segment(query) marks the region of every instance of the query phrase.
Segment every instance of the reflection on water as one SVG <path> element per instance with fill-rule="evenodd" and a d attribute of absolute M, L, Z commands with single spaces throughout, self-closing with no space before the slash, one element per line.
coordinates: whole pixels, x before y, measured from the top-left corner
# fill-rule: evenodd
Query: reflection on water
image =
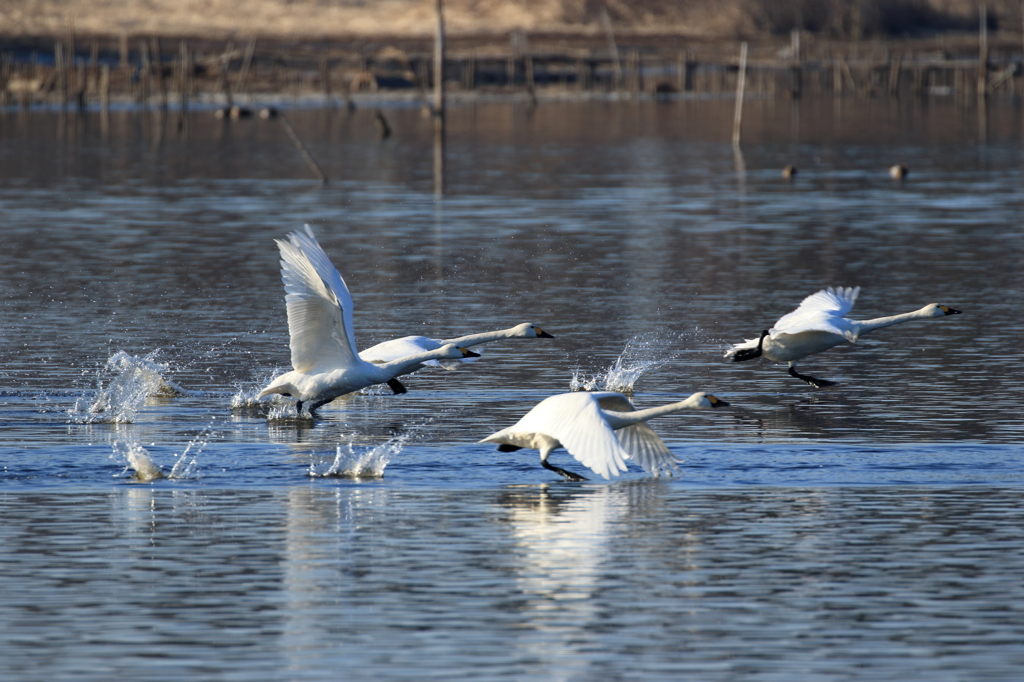
<path fill-rule="evenodd" d="M 1011 679 L 1024 660 L 1020 573 L 1024 566 L 1018 540 L 1024 502 L 1019 490 L 917 487 L 690 491 L 650 479 L 599 486 L 516 486 L 497 491 L 401 491 L 373 485 L 300 486 L 278 491 L 175 491 L 135 485 L 99 494 L 9 493 L 0 497 L 7 597 L 0 611 L 0 647 L 4 677 L 85 675 L 198 674 L 256 679 L 270 668 L 303 679 L 335 679 L 339 668 L 360 679 L 390 679 L 466 673 L 569 679 L 628 676 L 667 679 L 698 669 L 702 679 L 838 679 L 859 671 L 874 679 Z"/>
<path fill-rule="evenodd" d="M 92 116 L 0 113 L 0 196 L 6 252 L 0 263 L 0 555 L 6 587 L 0 610 L 0 678 L 167 678 L 336 679 L 338 669 L 360 679 L 499 677 L 551 679 L 912 679 L 1013 679 L 1022 665 L 1020 550 L 1024 374 L 1015 355 L 1024 258 L 1021 125 L 1018 108 L 1000 104 L 978 114 L 942 101 L 750 103 L 741 159 L 732 155 L 727 101 L 545 103 L 528 112 L 516 103 L 486 102 L 449 110 L 441 197 L 435 194 L 433 129 L 413 108 L 387 112 L 393 135 L 380 142 L 371 114 L 296 110 L 288 116 L 332 181 L 319 187 L 278 126 L 220 121 L 196 111 L 180 133 L 152 115 L 113 111 L 104 126 Z M 424 371 L 404 378 L 408 395 L 368 392 L 325 405 L 320 422 L 295 418 L 293 408 L 251 405 L 251 392 L 290 361 L 275 239 L 308 222 L 352 289 L 359 347 L 410 334 L 447 338 L 531 320 L 557 336 L 544 344 L 495 343 L 465 372 Z M 682 463 L 682 477 L 654 482 L 635 468 L 618 482 L 580 485 L 553 482 L 531 453 L 499 453 L 476 441 L 570 384 L 629 384 L 643 404 L 662 404 L 708 389 L 732 403 L 728 414 L 669 416 L 657 430 Z M 862 286 L 855 316 L 869 319 L 941 301 L 965 312 L 945 321 L 902 325 L 805 360 L 802 371 L 839 380 L 837 387 L 816 391 L 767 363 L 727 363 L 724 348 L 769 326 L 808 294 L 828 285 Z M 130 479 L 147 462 L 169 478 Z M 903 182 L 887 176 L 894 162 L 911 168 Z M 779 171 L 791 163 L 801 171 L 789 181 Z M 373 478 L 338 477 L 353 468 Z"/>

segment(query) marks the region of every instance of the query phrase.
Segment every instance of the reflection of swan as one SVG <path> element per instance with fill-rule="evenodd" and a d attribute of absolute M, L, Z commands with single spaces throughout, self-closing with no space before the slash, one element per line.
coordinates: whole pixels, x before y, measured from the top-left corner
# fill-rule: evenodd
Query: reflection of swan
<path fill-rule="evenodd" d="M 472 352 L 450 344 L 438 349 L 379 364 L 370 363 L 358 358 L 352 327 L 352 299 L 343 279 L 319 245 L 307 224 L 306 233 L 296 232 L 289 235 L 290 241 L 276 240 L 281 253 L 282 278 L 285 286 L 293 370 L 277 377 L 258 394 L 258 398 L 273 394 L 296 397 L 297 411 L 301 412 L 303 402 L 310 401 L 309 412 L 312 417 L 319 407 L 340 396 L 374 384 L 386 382 L 410 368 L 432 359 L 458 359 L 475 356 Z"/>
<path fill-rule="evenodd" d="M 664 443 L 644 422 L 653 417 L 689 409 L 704 409 L 729 405 L 724 401 L 704 392 L 695 393 L 684 401 L 637 411 L 623 394 L 610 392 L 594 393 L 577 392 L 552 396 L 539 403 L 513 426 L 495 433 L 479 442 L 499 443 L 499 451 L 508 452 L 524 448 L 539 449 L 542 466 L 574 481 L 586 480 L 580 476 L 549 463 L 546 459 L 555 448 L 563 447 L 579 461 L 606 479 L 627 470 L 624 459 L 632 459 L 650 474 L 672 473 L 677 461 Z"/>
<path fill-rule="evenodd" d="M 422 336 L 409 336 L 380 343 L 359 353 L 360 359 L 377 364 L 393 361 L 411 355 L 438 349 L 447 344 L 452 344 L 464 348 L 503 339 L 518 338 L 553 338 L 553 336 L 530 323 L 523 323 L 511 328 L 469 335 L 446 340 L 434 339 Z M 405 393 L 405 389 L 396 377 L 387 382 L 395 393 Z M 419 364 L 401 372 L 400 375 L 411 373 L 420 369 L 426 364 L 442 364 L 435 360 Z M 472 361 L 473 356 L 460 359 L 465 362 Z"/>
<path fill-rule="evenodd" d="M 869 320 L 852 320 L 844 316 L 851 311 L 861 288 L 829 287 L 805 298 L 797 309 L 779 319 L 771 330 L 764 330 L 758 339 L 750 339 L 729 349 L 724 356 L 738 362 L 749 360 L 762 356 L 773 362 L 788 362 L 790 375 L 816 387 L 834 385 L 832 381 L 818 379 L 797 372 L 795 366 L 802 358 L 848 342 L 855 343 L 860 336 L 878 329 L 913 320 L 941 317 L 961 312 L 944 305 L 930 304 L 918 310 L 903 314 Z"/>

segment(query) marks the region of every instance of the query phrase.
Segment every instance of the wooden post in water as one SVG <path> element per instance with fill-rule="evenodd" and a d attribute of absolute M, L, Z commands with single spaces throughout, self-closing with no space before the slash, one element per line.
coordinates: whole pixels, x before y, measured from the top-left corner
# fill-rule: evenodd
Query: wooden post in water
<path fill-rule="evenodd" d="M 254 98 L 247 95 L 247 83 L 252 64 L 255 48 L 255 38 L 251 37 L 247 45 L 244 53 L 242 65 L 235 90 L 240 95 L 246 94 L 251 104 Z"/>
<path fill-rule="evenodd" d="M 319 179 L 322 184 L 326 184 L 328 180 L 327 176 L 319 166 L 299 137 L 284 114 L 278 111 L 276 115 L 297 149 L 303 157 L 309 167 Z"/>
<path fill-rule="evenodd" d="M 795 99 L 800 97 L 802 93 L 801 38 L 801 33 L 799 29 L 794 29 L 791 33 L 791 56 L 792 60 L 791 71 L 791 97 Z"/>
<path fill-rule="evenodd" d="M 434 99 L 433 108 L 434 130 L 434 186 L 435 196 L 439 198 L 443 195 L 444 189 L 445 161 L 445 122 L 444 81 L 445 33 L 443 10 L 443 0 L 436 0 L 436 22 L 434 61 Z"/>
<path fill-rule="evenodd" d="M 181 111 L 183 116 L 187 111 L 190 92 L 190 82 L 191 68 L 189 52 L 187 42 L 183 40 L 180 42 L 179 51 L 179 80 L 178 84 L 179 92 L 179 102 Z"/>
<path fill-rule="evenodd" d="M 158 37 L 154 36 L 151 41 L 152 45 L 153 59 L 157 84 L 160 91 L 160 109 L 166 111 L 168 107 L 168 97 L 167 84 L 164 78 L 162 56 L 162 46 Z"/>
<path fill-rule="evenodd" d="M 732 139 L 732 143 L 734 147 L 738 148 L 740 144 L 740 138 L 745 85 L 746 72 L 748 48 L 748 44 L 745 40 L 741 46 L 739 70 L 738 75 Z"/>
<path fill-rule="evenodd" d="M 443 121 L 444 109 L 444 70 L 445 48 L 445 35 L 443 13 L 443 0 L 436 0 L 436 17 L 437 21 L 435 35 L 433 75 L 434 81 L 433 115 L 435 122 L 435 129 Z"/>
<path fill-rule="evenodd" d="M 987 74 L 989 57 L 988 42 L 987 19 L 987 6 L 983 4 L 979 8 L 979 55 L 978 78 L 977 88 L 978 96 L 983 98 L 988 96 L 988 79 Z"/>
<path fill-rule="evenodd" d="M 608 41 L 614 76 L 613 90 L 617 91 L 621 89 L 622 85 L 622 69 L 618 51 L 611 23 L 606 8 L 602 7 L 601 19 Z"/>
<path fill-rule="evenodd" d="M 902 53 L 898 53 L 892 61 L 890 65 L 888 80 L 888 92 L 891 97 L 897 97 L 899 92 L 899 84 L 902 59 Z"/>
<path fill-rule="evenodd" d="M 147 109 L 150 91 L 150 76 L 151 66 L 149 57 L 147 41 L 141 38 L 139 42 L 140 54 L 139 92 L 138 101 Z"/>
<path fill-rule="evenodd" d="M 110 79 L 110 66 L 105 64 L 100 67 L 99 88 L 101 108 L 104 113 L 109 111 Z"/>
<path fill-rule="evenodd" d="M 62 109 L 67 105 L 67 91 L 66 72 L 64 62 L 63 46 L 58 40 L 54 46 L 54 62 L 57 92 Z"/>

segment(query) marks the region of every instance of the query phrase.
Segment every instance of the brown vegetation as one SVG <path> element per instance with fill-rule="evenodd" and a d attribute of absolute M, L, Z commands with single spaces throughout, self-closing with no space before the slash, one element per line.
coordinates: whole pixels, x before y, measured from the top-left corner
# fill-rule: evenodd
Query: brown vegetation
<path fill-rule="evenodd" d="M 670 34 L 704 39 L 750 37 L 801 29 L 835 38 L 854 38 L 902 35 L 977 26 L 979 0 L 445 0 L 447 27 L 452 34 L 505 34 L 515 30 L 549 33 L 601 34 L 602 13 L 606 11 L 616 31 L 637 34 Z M 322 38 L 348 36 L 425 36 L 432 32 L 435 0 L 7 0 L 0 4 L 0 33 L 8 37 L 60 35 L 72 24 L 79 35 L 114 36 L 121 34 L 224 38 L 241 36 Z M 991 0 L 986 3 L 992 27 L 1009 27 L 1016 32 L 1022 28 L 1020 0 Z"/>

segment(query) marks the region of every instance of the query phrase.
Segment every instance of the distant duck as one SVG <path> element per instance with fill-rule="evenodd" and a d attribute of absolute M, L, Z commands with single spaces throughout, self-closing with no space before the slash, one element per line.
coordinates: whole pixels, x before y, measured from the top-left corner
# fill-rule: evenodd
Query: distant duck
<path fill-rule="evenodd" d="M 788 180 L 793 179 L 798 173 L 798 169 L 791 165 L 786 165 L 782 170 L 782 177 Z"/>
<path fill-rule="evenodd" d="M 846 317 L 854 305 L 861 288 L 829 287 L 805 298 L 797 309 L 779 319 L 772 329 L 762 331 L 759 338 L 747 340 L 743 343 L 733 345 L 724 355 L 739 363 L 762 356 L 773 362 L 788 362 L 790 375 L 818 388 L 830 386 L 833 382 L 798 373 L 795 368 L 802 358 L 847 343 L 855 343 L 859 337 L 875 330 L 913 320 L 936 318 L 961 313 L 945 305 L 931 304 L 912 312 L 869 320 L 853 320 Z"/>
<path fill-rule="evenodd" d="M 449 344 L 464 348 L 504 339 L 527 338 L 555 338 L 550 334 L 544 331 L 539 327 L 530 323 L 522 323 L 511 328 L 474 334 L 443 340 L 420 336 L 409 336 L 380 343 L 359 353 L 360 359 L 376 364 L 388 362 L 417 353 L 435 350 Z M 405 393 L 406 389 L 396 377 L 387 382 L 395 394 Z M 399 375 L 409 374 L 423 368 L 426 365 L 443 365 L 435 360 L 412 366 Z M 463 362 L 470 362 L 479 358 L 478 353 L 473 356 L 459 359 Z M 444 367 L 454 369 L 453 365 Z"/>
<path fill-rule="evenodd" d="M 574 392 L 552 396 L 540 402 L 514 425 L 495 433 L 480 441 L 499 444 L 498 451 L 511 452 L 524 448 L 539 449 L 542 466 L 572 481 L 587 480 L 581 476 L 548 463 L 549 453 L 562 446 L 576 459 L 606 480 L 627 470 L 625 460 L 630 459 L 655 476 L 675 472 L 678 461 L 665 444 L 644 422 L 654 417 L 690 409 L 709 409 L 730 404 L 704 392 L 695 393 L 684 401 L 636 411 L 624 394 L 612 392 Z"/>
<path fill-rule="evenodd" d="M 903 179 L 907 176 L 909 172 L 908 168 L 906 164 L 900 163 L 890 167 L 889 172 L 890 176 L 895 179 Z"/>
<path fill-rule="evenodd" d="M 259 399 L 272 393 L 295 398 L 297 412 L 301 413 L 304 402 L 309 402 L 309 415 L 315 417 L 318 408 L 340 396 L 379 383 L 386 383 L 411 368 L 431 360 L 476 357 L 475 353 L 451 344 L 379 364 L 370 363 L 360 359 L 356 350 L 352 324 L 352 298 L 344 281 L 316 240 L 308 224 L 304 232 L 290 233 L 288 240 L 276 240 L 281 254 L 281 272 L 285 290 L 293 371 L 280 375 L 258 394 Z"/>

